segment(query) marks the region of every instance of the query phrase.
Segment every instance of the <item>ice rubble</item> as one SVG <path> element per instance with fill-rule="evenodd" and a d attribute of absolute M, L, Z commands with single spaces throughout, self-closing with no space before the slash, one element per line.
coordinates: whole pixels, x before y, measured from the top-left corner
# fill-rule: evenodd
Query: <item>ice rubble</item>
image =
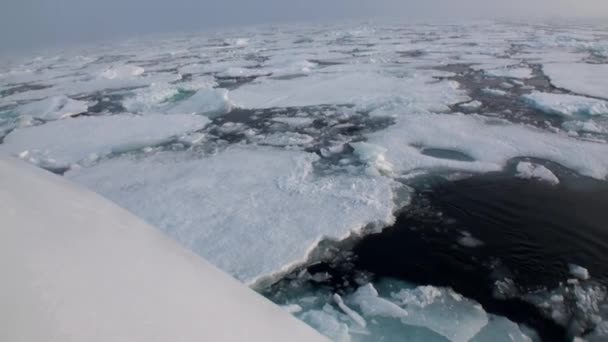
<path fill-rule="evenodd" d="M 17 129 L 6 136 L 0 150 L 15 155 L 46 168 L 55 169 L 68 168 L 73 164 L 85 161 L 92 161 L 110 154 L 124 152 L 165 143 L 180 135 L 201 129 L 210 121 L 206 117 L 189 115 L 155 115 L 151 114 L 145 116 L 123 115 L 74 118 L 60 121 L 55 121 L 39 126 Z"/>
<path fill-rule="evenodd" d="M 608 293 L 606 287 L 592 281 L 582 281 L 578 279 L 568 279 L 568 281 L 551 290 L 539 291 L 525 295 L 523 299 L 535 305 L 548 317 L 552 319 L 559 324 L 567 328 L 569 336 L 572 337 L 583 335 L 584 340 L 591 342 L 607 341 L 608 337 L 608 324 L 605 318 L 608 314 Z M 574 271 L 583 271 L 577 269 Z M 582 276 L 587 274 L 578 274 Z"/>
<path fill-rule="evenodd" d="M 420 169 L 450 169 L 474 172 L 486 172 L 502 170 L 508 160 L 517 157 L 532 157 L 554 161 L 585 175 L 599 179 L 605 179 L 608 174 L 608 145 L 604 144 L 580 141 L 561 135 L 545 132 L 535 128 L 511 123 L 501 120 L 475 115 L 451 114 L 411 114 L 399 116 L 396 124 L 383 131 L 374 133 L 368 135 L 368 143 L 380 146 L 387 150 L 383 155 L 385 160 L 393 165 L 393 170 L 404 173 Z M 471 156 L 475 161 L 471 162 L 431 157 L 421 153 L 421 148 L 436 148 L 455 151 Z"/>
<path fill-rule="evenodd" d="M 591 98 L 566 94 L 545 93 L 536 91 L 523 97 L 523 99 L 532 106 L 546 113 L 567 116 L 583 116 L 604 115 L 608 115 L 608 102 Z"/>
<path fill-rule="evenodd" d="M 567 89 L 577 93 L 608 99 L 608 64 L 565 63 L 549 63 L 543 65 L 543 71 L 551 80 L 554 85 L 558 87 Z"/>
<path fill-rule="evenodd" d="M 305 260 L 309 252 L 322 238 L 341 239 L 373 222 L 386 224 L 393 221 L 393 182 L 386 178 L 350 175 L 341 175 L 318 177 L 313 174 L 313 164 L 319 157 L 309 153 L 269 148 L 233 147 L 214 156 L 202 158 L 188 152 L 178 153 L 164 152 L 141 159 L 126 156 L 105 161 L 91 168 L 76 169 L 66 173 L 67 177 L 92 189 L 107 197 L 158 227 L 185 246 L 245 283 L 252 284 L 262 277 L 288 270 L 291 266 Z"/>
<path fill-rule="evenodd" d="M 294 297 L 288 296 L 288 301 L 300 309 L 295 315 L 335 341 L 352 341 L 361 342 L 383 340 L 445 341 L 462 342 L 473 341 L 477 342 L 504 341 L 530 342 L 533 340 L 523 332 L 518 325 L 505 318 L 491 315 L 485 312 L 479 304 L 463 297 L 450 289 L 431 286 L 417 286 L 394 280 L 384 279 L 377 283 L 368 283 L 359 287 L 356 291 L 345 296 L 329 295 L 324 289 L 313 292 L 296 293 Z"/>
<path fill-rule="evenodd" d="M 21 115 L 48 121 L 49 120 L 56 120 L 80 114 L 86 112 L 88 108 L 88 103 L 84 101 L 77 101 L 65 96 L 55 96 L 42 100 L 29 103 L 18 107 L 15 111 Z"/>
<path fill-rule="evenodd" d="M 516 167 L 517 173 L 517 177 L 524 179 L 537 179 L 548 183 L 552 185 L 556 185 L 560 182 L 558 177 L 545 166 L 529 162 L 522 162 L 524 161 L 518 163 Z"/>

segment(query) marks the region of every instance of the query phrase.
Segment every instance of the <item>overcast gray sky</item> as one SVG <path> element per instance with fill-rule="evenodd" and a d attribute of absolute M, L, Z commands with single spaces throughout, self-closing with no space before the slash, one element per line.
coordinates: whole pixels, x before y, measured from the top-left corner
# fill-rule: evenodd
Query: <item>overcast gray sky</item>
<path fill-rule="evenodd" d="M 421 20 L 425 19 L 499 17 L 510 16 L 531 18 L 546 17 L 583 17 L 608 18 L 608 0 L 9 0 L 0 0 L 0 49 L 29 48 L 41 45 L 52 45 L 168 31 L 183 31 L 254 24 L 291 22 L 329 22 L 348 19 L 372 19 L 385 18 L 411 20 Z"/>

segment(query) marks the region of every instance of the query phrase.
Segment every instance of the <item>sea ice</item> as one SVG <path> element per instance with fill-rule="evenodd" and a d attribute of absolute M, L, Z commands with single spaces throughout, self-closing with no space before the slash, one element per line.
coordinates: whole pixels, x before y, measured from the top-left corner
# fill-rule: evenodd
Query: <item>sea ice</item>
<path fill-rule="evenodd" d="M 554 85 L 558 87 L 567 89 L 577 93 L 608 99 L 608 64 L 567 63 L 549 63 L 543 65 L 543 71 L 551 80 Z"/>
<path fill-rule="evenodd" d="M 524 161 L 518 163 L 516 168 L 517 172 L 517 177 L 524 179 L 536 179 L 547 182 L 552 185 L 556 185 L 560 182 L 558 177 L 545 166 L 529 162 L 522 162 Z"/>
<path fill-rule="evenodd" d="M 310 153 L 265 147 L 233 147 L 213 156 L 201 157 L 192 152 L 163 152 L 143 158 L 122 157 L 104 161 L 90 168 L 75 169 L 65 174 L 68 178 L 85 185 L 116 202 L 159 228 L 185 246 L 247 284 L 254 284 L 263 277 L 287 271 L 296 264 L 304 261 L 310 251 L 322 238 L 341 239 L 371 223 L 387 224 L 393 221 L 393 182 L 387 178 L 351 175 L 315 176 L 312 167 L 319 157 Z"/>
<path fill-rule="evenodd" d="M 205 117 L 189 115 L 151 115 L 143 116 L 121 115 L 75 118 L 51 122 L 43 125 L 15 130 L 6 136 L 0 150 L 16 155 L 41 166 L 49 168 L 67 168 L 73 164 L 88 160 L 94 160 L 113 153 L 120 153 L 165 143 L 180 135 L 201 129 L 210 121 Z"/>
<path fill-rule="evenodd" d="M 600 100 L 579 96 L 564 94 L 545 93 L 539 92 L 533 92 L 532 94 L 524 95 L 522 98 L 532 106 L 546 113 L 567 116 L 578 116 L 608 115 L 608 102 Z"/>
<path fill-rule="evenodd" d="M 80 101 L 74 100 L 65 96 L 55 96 L 46 99 L 29 103 L 21 106 L 14 110 L 23 116 L 28 116 L 46 121 L 62 119 L 68 117 L 80 114 L 86 112 L 88 108 L 88 103 L 84 101 Z"/>

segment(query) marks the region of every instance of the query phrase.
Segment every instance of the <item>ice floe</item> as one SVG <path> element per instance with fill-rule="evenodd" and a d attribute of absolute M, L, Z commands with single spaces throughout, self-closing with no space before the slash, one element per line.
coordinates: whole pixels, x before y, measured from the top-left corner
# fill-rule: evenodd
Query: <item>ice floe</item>
<path fill-rule="evenodd" d="M 50 169 L 62 169 L 83 161 L 92 161 L 110 154 L 130 151 L 149 146 L 154 146 L 168 142 L 180 135 L 201 129 L 210 121 L 205 117 L 189 115 L 151 115 L 143 116 L 123 115 L 75 118 L 51 122 L 43 125 L 15 130 L 6 136 L 0 150 L 19 156 L 31 162 Z"/>
<path fill-rule="evenodd" d="M 386 161 L 393 165 L 394 170 L 403 173 L 421 169 L 450 169 L 474 172 L 487 172 L 501 170 L 510 159 L 517 157 L 532 157 L 554 161 L 585 175 L 599 179 L 605 179 L 608 174 L 608 145 L 604 144 L 580 141 L 561 135 L 545 132 L 535 128 L 511 123 L 505 121 L 474 115 L 452 114 L 412 114 L 399 117 L 397 123 L 385 130 L 368 135 L 368 142 L 386 148 L 384 155 Z M 472 162 L 433 157 L 422 154 L 421 148 L 437 148 L 465 153 L 473 158 Z"/>
<path fill-rule="evenodd" d="M 535 92 L 523 96 L 523 99 L 532 106 L 546 113 L 567 116 L 583 116 L 608 115 L 608 102 L 591 98 L 566 94 L 545 93 L 539 92 Z"/>
<path fill-rule="evenodd" d="M 445 105 L 469 99 L 458 88 L 458 84 L 454 82 L 440 82 L 431 83 L 432 78 L 424 75 L 414 75 L 410 77 L 400 78 L 386 74 L 370 71 L 366 71 L 358 73 L 334 74 L 316 74 L 305 77 L 288 80 L 262 80 L 242 86 L 233 91 L 230 95 L 234 102 L 241 107 L 251 108 L 290 107 L 308 106 L 328 104 L 355 104 L 370 111 L 379 107 L 393 104 L 406 105 L 410 108 L 416 108 L 441 111 L 449 109 Z"/>
<path fill-rule="evenodd" d="M 252 284 L 264 277 L 288 270 L 295 264 L 305 261 L 310 251 L 322 238 L 341 239 L 371 223 L 386 224 L 393 221 L 393 182 L 386 178 L 350 175 L 314 176 L 313 165 L 319 157 L 310 153 L 269 148 L 233 147 L 214 156 L 200 157 L 188 152 L 175 153 L 163 152 L 143 158 L 125 157 L 108 160 L 90 168 L 77 169 L 66 173 L 67 177 L 98 192 L 158 227 L 185 246 L 245 283 Z"/>
<path fill-rule="evenodd" d="M 551 80 L 554 85 L 561 88 L 567 89 L 576 93 L 608 99 L 608 64 L 567 63 L 551 63 L 543 65 L 543 71 Z"/>

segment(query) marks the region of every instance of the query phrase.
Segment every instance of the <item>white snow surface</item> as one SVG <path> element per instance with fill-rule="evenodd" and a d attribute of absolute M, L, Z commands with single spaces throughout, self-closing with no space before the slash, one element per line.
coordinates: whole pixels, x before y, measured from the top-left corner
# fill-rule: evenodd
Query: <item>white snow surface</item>
<path fill-rule="evenodd" d="M 16 110 L 21 116 L 28 116 L 43 120 L 57 120 L 80 114 L 86 112 L 88 108 L 88 102 L 82 101 L 74 100 L 65 96 L 55 96 L 42 100 L 33 102 L 20 106 Z"/>
<path fill-rule="evenodd" d="M 567 89 L 576 93 L 608 99 L 608 64 L 567 63 L 551 63 L 543 65 L 543 71 L 551 80 L 554 85 L 558 87 Z"/>
<path fill-rule="evenodd" d="M 398 117 L 398 122 L 385 130 L 368 135 L 368 142 L 386 148 L 385 159 L 397 171 L 405 173 L 421 169 L 448 169 L 473 172 L 487 172 L 501 170 L 512 157 L 532 157 L 554 161 L 585 175 L 599 179 L 605 179 L 608 175 L 608 144 L 579 141 L 566 136 L 545 132 L 535 128 L 511 123 L 501 120 L 474 115 L 452 114 L 411 114 Z M 476 160 L 471 162 L 437 158 L 421 154 L 421 148 L 437 148 L 465 153 Z"/>
<path fill-rule="evenodd" d="M 123 157 L 103 162 L 91 168 L 76 169 L 66 173 L 67 177 L 98 192 L 153 224 L 182 244 L 247 284 L 253 284 L 265 276 L 289 270 L 291 266 L 304 261 L 310 251 L 322 238 L 341 239 L 373 222 L 384 224 L 392 223 L 394 206 L 392 193 L 393 182 L 386 178 L 342 175 L 318 177 L 313 174 L 313 163 L 319 158 L 313 154 L 269 148 L 233 147 L 214 156 L 200 158 L 191 153 L 173 153 L 165 152 L 144 158 Z"/>
<path fill-rule="evenodd" d="M 517 177 L 524 179 L 537 179 L 548 183 L 552 185 L 556 185 L 560 182 L 558 177 L 545 166 L 529 162 L 522 162 L 524 161 L 518 163 L 516 168 L 517 172 Z"/>
<path fill-rule="evenodd" d="M 550 93 L 535 92 L 523 96 L 523 99 L 535 108 L 547 113 L 568 116 L 583 116 L 608 115 L 608 102 L 591 98 L 566 94 L 558 94 Z"/>
<path fill-rule="evenodd" d="M 0 214 L 2 221 L 0 228 L 0 269 L 4 273 L 0 285 L 0 340 L 16 342 L 39 341 L 86 341 L 90 342 L 129 341 L 155 342 L 168 341 L 196 342 L 209 341 L 325 341 L 323 337 L 262 297 L 192 253 L 188 252 L 130 213 L 107 200 L 62 178 L 11 158 L 0 160 Z"/>
<path fill-rule="evenodd" d="M 92 161 L 113 153 L 121 153 L 139 149 L 144 147 L 159 145 L 170 141 L 178 136 L 201 129 L 210 121 L 206 117 L 190 115 L 155 115 L 151 114 L 145 116 L 123 115 L 88 117 L 75 118 L 51 122 L 40 126 L 16 129 L 5 137 L 4 142 L 0 147 L 0 151 L 20 156 L 24 159 L 44 167 L 55 168 L 66 168 L 74 164 L 85 161 Z"/>

